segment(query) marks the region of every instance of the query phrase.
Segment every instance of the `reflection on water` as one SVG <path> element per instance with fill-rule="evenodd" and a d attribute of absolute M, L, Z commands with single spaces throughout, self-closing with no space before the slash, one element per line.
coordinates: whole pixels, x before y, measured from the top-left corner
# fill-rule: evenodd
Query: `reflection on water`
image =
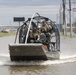
<path fill-rule="evenodd" d="M 2 66 L 2 69 L 1 69 L 1 66 L 0 66 L 0 73 L 1 75 L 76 75 L 76 62 L 73 62 L 73 63 L 66 63 L 66 64 L 48 65 L 48 66 L 37 66 L 35 65 L 35 66 Z M 4 70 L 4 72 L 2 70 Z M 2 71 L 2 72 L 1 72 Z"/>
<path fill-rule="evenodd" d="M 26 66 L 22 67 L 24 66 L 20 67 L 22 66 L 18 67 L 20 66 L 12 67 L 13 66 L 9 67 L 10 75 L 56 75 L 58 71 L 59 72 L 60 71 L 59 66 L 58 68 L 55 64 L 54 66 Z M 59 74 L 58 73 L 58 75 L 59 75 Z"/>
<path fill-rule="evenodd" d="M 38 75 L 44 71 L 46 67 L 47 66 L 11 66 L 9 67 L 10 75 L 16 75 L 14 74 L 19 75 Z"/>

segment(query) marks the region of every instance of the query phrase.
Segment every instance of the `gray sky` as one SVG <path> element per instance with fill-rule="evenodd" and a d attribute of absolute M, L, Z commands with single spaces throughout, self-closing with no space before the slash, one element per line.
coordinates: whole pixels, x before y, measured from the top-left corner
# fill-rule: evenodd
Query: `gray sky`
<path fill-rule="evenodd" d="M 59 11 L 59 7 L 60 7 L 61 0 L 0 0 L 0 25 L 8 25 L 12 24 L 10 25 L 18 24 L 13 22 L 13 17 L 25 17 L 26 20 L 27 18 L 32 16 L 33 14 L 33 13 L 37 12 L 44 16 L 48 17 L 54 21 L 56 20 L 56 15 Z"/>
<path fill-rule="evenodd" d="M 36 6 L 49 5 L 53 5 L 58 4 L 56 5 L 60 4 L 60 0 L 0 0 L 0 5 L 11 6 Z"/>

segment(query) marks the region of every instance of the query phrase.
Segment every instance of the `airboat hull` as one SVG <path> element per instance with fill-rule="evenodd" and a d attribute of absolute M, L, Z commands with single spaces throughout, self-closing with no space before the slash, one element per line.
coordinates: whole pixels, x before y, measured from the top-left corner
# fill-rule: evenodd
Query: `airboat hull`
<path fill-rule="evenodd" d="M 20 61 L 27 60 L 46 60 L 59 59 L 59 51 L 48 51 L 47 47 L 46 49 L 42 44 L 10 44 L 9 47 L 10 57 L 11 61 L 17 61 L 22 60 Z"/>

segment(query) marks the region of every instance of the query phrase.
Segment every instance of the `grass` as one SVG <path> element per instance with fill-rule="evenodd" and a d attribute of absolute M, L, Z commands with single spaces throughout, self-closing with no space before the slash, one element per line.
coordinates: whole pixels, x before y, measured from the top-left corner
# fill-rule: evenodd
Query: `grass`
<path fill-rule="evenodd" d="M 16 32 L 10 32 L 6 33 L 0 32 L 0 37 L 11 36 L 16 34 Z"/>
<path fill-rule="evenodd" d="M 67 35 L 59 34 L 62 36 L 68 38 L 76 38 L 76 35 L 70 36 L 71 35 Z"/>

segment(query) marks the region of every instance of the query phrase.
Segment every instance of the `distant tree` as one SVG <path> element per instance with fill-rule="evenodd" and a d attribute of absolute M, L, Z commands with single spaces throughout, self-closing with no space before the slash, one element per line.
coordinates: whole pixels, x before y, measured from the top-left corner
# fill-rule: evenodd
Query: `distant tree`
<path fill-rule="evenodd" d="M 76 33 L 76 22 L 75 22 L 72 24 L 74 28 L 73 27 L 73 32 Z"/>
<path fill-rule="evenodd" d="M 75 23 L 74 21 L 73 26 L 76 27 L 76 22 Z"/>

